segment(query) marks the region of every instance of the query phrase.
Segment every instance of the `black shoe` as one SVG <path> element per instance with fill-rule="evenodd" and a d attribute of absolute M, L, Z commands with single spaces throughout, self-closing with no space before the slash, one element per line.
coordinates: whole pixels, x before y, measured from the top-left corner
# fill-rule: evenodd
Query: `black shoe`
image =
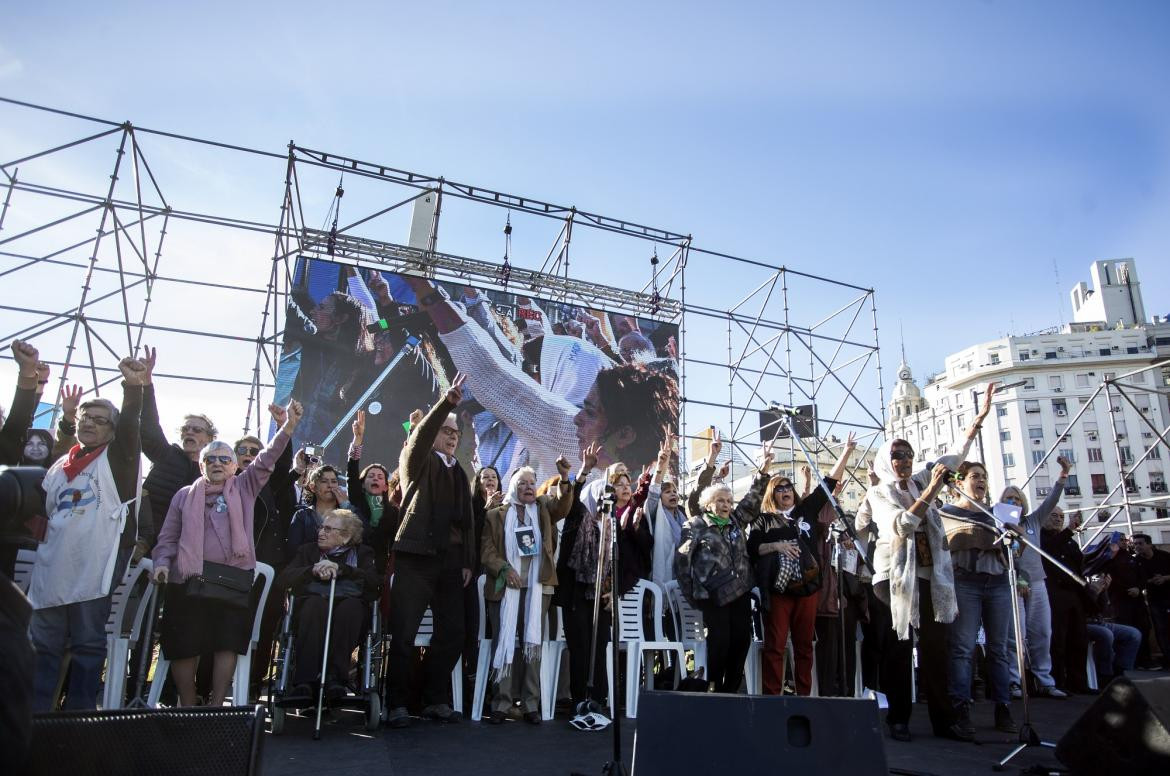
<path fill-rule="evenodd" d="M 387 719 L 387 725 L 392 728 L 400 729 L 405 728 L 410 726 L 412 720 L 408 710 L 404 707 L 395 707 L 390 710 Z"/>
<path fill-rule="evenodd" d="M 887 723 L 890 735 L 893 740 L 905 742 L 910 742 L 912 739 L 908 725 L 904 723 Z"/>
<path fill-rule="evenodd" d="M 347 689 L 343 684 L 336 682 L 331 682 L 327 684 L 324 695 L 327 702 L 336 702 L 345 698 L 347 694 Z"/>
<path fill-rule="evenodd" d="M 996 730 L 1007 733 L 1018 733 L 1019 729 L 1012 717 L 1010 707 L 1005 704 L 996 704 L 994 712 L 995 726 Z"/>
<path fill-rule="evenodd" d="M 286 693 L 283 699 L 287 701 L 300 700 L 307 701 L 313 699 L 313 691 L 311 686 L 307 684 L 299 684 Z"/>
<path fill-rule="evenodd" d="M 975 742 L 975 729 L 970 719 L 969 704 L 963 703 L 955 706 L 954 711 L 954 721 L 950 727 L 949 731 L 952 737 L 958 740 L 966 742 Z"/>
<path fill-rule="evenodd" d="M 421 714 L 425 718 L 447 723 L 457 723 L 462 721 L 462 714 L 453 710 L 448 704 L 437 704 L 426 707 Z"/>
<path fill-rule="evenodd" d="M 504 723 L 507 717 L 506 711 L 497 709 L 492 711 L 488 720 L 491 725 L 499 725 Z"/>
<path fill-rule="evenodd" d="M 528 724 L 539 725 L 542 721 L 540 711 L 529 711 L 524 714 L 524 719 Z"/>

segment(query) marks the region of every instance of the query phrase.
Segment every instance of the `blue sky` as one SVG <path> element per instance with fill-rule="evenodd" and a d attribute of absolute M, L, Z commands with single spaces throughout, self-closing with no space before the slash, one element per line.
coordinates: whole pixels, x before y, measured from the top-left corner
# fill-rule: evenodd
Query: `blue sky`
<path fill-rule="evenodd" d="M 292 137 L 300 143 L 690 233 L 705 247 L 779 263 L 876 288 L 888 394 L 901 327 L 917 375 L 940 369 L 944 355 L 972 342 L 1039 329 L 1069 318 L 1067 292 L 1096 258 L 1135 257 L 1150 312 L 1170 313 L 1170 44 L 1170 5 L 1162 2 L 938 2 L 616 3 L 385 3 L 19 4 L 9 9 L 0 36 L 0 95 L 278 151 Z M 644 284 L 647 274 L 600 260 L 580 273 L 610 284 Z M 274 218 L 280 179 L 236 205 Z M 496 224 L 482 252 L 497 258 Z M 0 133 L 19 152 L 28 137 Z"/>

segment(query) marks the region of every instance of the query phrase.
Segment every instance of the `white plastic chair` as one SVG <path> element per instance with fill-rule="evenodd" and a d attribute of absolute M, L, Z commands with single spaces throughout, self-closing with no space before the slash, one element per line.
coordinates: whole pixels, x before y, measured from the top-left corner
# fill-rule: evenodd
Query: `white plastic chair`
<path fill-rule="evenodd" d="M 247 705 L 250 680 L 250 669 L 252 653 L 259 639 L 260 622 L 263 615 L 265 603 L 275 576 L 275 571 L 269 564 L 257 562 L 254 573 L 262 585 L 261 595 L 256 606 L 252 630 L 246 654 L 238 656 L 234 674 L 231 697 L 236 706 Z M 147 705 L 152 708 L 158 707 L 166 676 L 169 670 L 169 661 L 161 649 L 159 655 L 149 693 Z"/>
<path fill-rule="evenodd" d="M 115 709 L 123 707 L 130 646 L 138 641 L 146 614 L 154 599 L 157 587 L 150 582 L 153 567 L 150 558 L 142 558 L 137 565 L 128 565 L 123 578 L 111 595 L 111 611 L 106 627 L 107 641 L 106 679 L 103 692 L 103 709 Z M 141 584 L 142 589 L 136 598 L 131 595 Z"/>
<path fill-rule="evenodd" d="M 542 719 L 547 721 L 554 719 L 562 658 L 566 653 L 567 645 L 563 629 L 563 617 L 558 607 L 552 607 L 557 621 L 556 637 L 551 639 L 546 636 L 541 645 L 542 653 L 541 658 L 540 677 Z M 546 628 L 548 623 L 546 618 Z"/>
<path fill-rule="evenodd" d="M 490 672 L 493 646 L 493 640 L 486 638 L 486 615 L 484 593 L 486 581 L 486 575 L 480 575 L 477 581 L 479 618 L 477 664 L 470 717 L 471 721 L 480 721 Z"/>
<path fill-rule="evenodd" d="M 693 651 L 696 674 L 701 667 L 705 672 L 707 665 L 707 654 L 706 631 L 702 613 L 687 600 L 683 594 L 677 580 L 670 580 L 664 587 L 675 625 L 675 631 L 685 650 Z"/>
<path fill-rule="evenodd" d="M 619 599 L 617 608 L 619 643 L 616 648 L 626 650 L 626 713 L 628 718 L 636 718 L 639 680 L 644 662 L 644 653 L 658 651 L 671 651 L 677 655 L 681 666 L 685 663 L 685 653 L 682 642 L 666 640 L 662 631 L 662 590 L 652 581 L 640 579 L 634 587 Z M 651 597 L 650 619 L 653 626 L 652 638 L 648 638 L 644 630 L 644 599 L 648 593 Z M 610 670 L 607 677 L 608 681 L 611 714 L 616 714 L 615 689 L 615 678 Z M 653 673 L 648 664 L 644 684 L 649 690 L 653 684 Z M 607 644 L 607 665 L 612 665 L 614 644 Z"/>
<path fill-rule="evenodd" d="M 17 555 L 15 564 L 13 581 L 20 590 L 27 595 L 31 582 L 32 571 L 34 566 L 37 554 L 35 550 L 22 549 L 17 551 Z"/>

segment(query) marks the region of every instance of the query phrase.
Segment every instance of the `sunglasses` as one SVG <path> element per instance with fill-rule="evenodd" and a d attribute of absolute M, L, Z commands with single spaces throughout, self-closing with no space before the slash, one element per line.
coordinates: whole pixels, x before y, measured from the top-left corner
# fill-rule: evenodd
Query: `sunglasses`
<path fill-rule="evenodd" d="M 779 484 L 775 489 L 776 492 L 781 493 L 787 493 L 794 492 L 794 487 L 790 484 Z"/>
<path fill-rule="evenodd" d="M 892 451 L 890 455 L 892 460 L 896 461 L 905 460 L 913 460 L 914 454 L 912 451 L 907 451 L 902 450 L 898 451 Z"/>
<path fill-rule="evenodd" d="M 192 434 L 199 434 L 206 433 L 208 429 L 206 427 L 198 426 L 184 425 L 179 430 L 181 434 L 191 433 Z"/>
<path fill-rule="evenodd" d="M 232 456 L 224 455 L 209 455 L 204 457 L 203 461 L 207 464 L 217 463 L 222 464 L 228 464 L 234 460 Z"/>
<path fill-rule="evenodd" d="M 250 455 L 255 456 L 259 454 L 262 448 L 257 447 L 240 445 L 235 448 L 236 455 Z"/>

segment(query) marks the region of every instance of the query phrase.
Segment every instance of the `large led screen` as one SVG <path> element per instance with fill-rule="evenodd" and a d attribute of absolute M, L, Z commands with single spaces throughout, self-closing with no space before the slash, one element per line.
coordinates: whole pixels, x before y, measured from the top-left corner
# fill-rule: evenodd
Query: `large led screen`
<path fill-rule="evenodd" d="M 431 408 L 460 371 L 466 375 L 463 400 L 455 410 L 462 433 L 457 457 L 469 471 L 489 465 L 500 471 L 504 484 L 516 467 L 531 465 L 541 480 L 556 473 L 555 458 L 565 454 L 576 470 L 582 448 L 591 443 L 600 445 L 599 467 L 621 460 L 635 475 L 655 459 L 666 435 L 676 431 L 679 407 L 677 325 L 581 307 L 546 299 L 301 257 L 296 264 L 275 396 L 282 404 L 291 395 L 305 403 L 306 411 L 294 444 L 324 446 L 323 459 L 337 466 L 344 464 L 351 436 L 351 423 L 358 409 L 367 413 L 363 463 L 380 462 L 394 469 L 405 440 L 411 410 Z"/>

